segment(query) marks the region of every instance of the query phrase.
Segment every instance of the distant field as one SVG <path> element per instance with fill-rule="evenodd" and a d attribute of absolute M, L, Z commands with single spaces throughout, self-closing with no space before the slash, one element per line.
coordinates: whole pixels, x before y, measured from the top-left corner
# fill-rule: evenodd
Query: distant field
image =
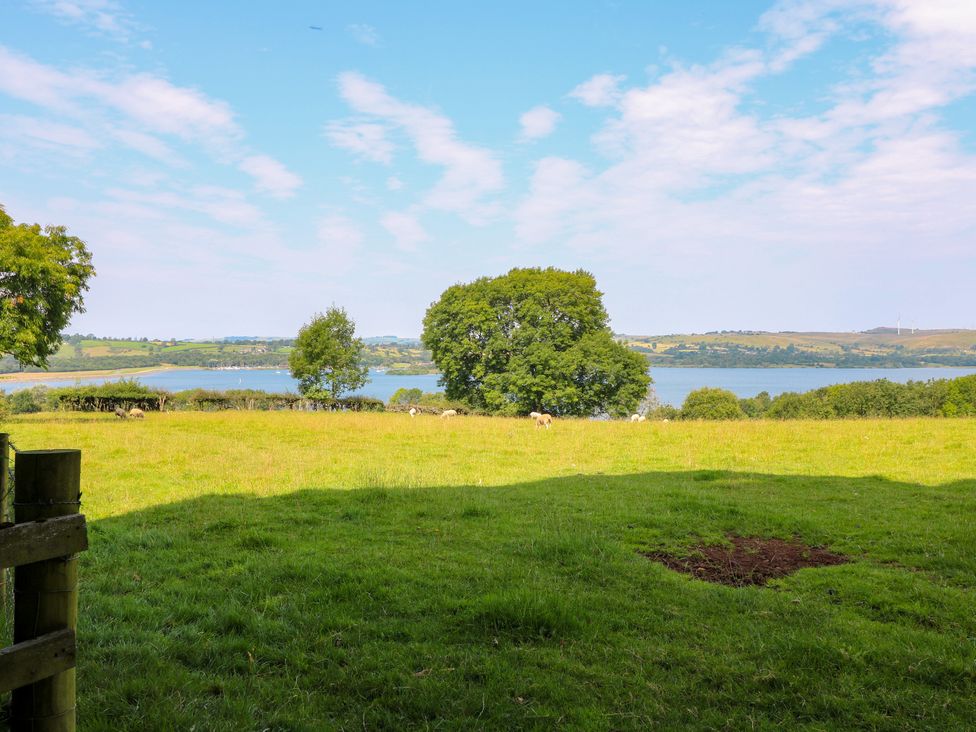
<path fill-rule="evenodd" d="M 293 347 L 286 341 L 228 341 L 206 342 L 142 341 L 80 338 L 71 335 L 49 362 L 49 367 L 52 372 L 106 371 L 137 368 L 142 369 L 157 366 L 173 366 L 207 368 L 234 366 L 245 367 L 283 368 L 287 366 L 288 356 Z M 428 353 L 413 342 L 389 344 L 367 344 L 364 350 L 364 360 L 370 368 L 381 368 L 402 373 L 437 373 Z M 0 360 L 0 373 L 17 373 L 24 369 L 10 357 L 5 357 Z M 26 372 L 42 371 L 37 367 L 27 367 Z"/>
<path fill-rule="evenodd" d="M 618 336 L 632 348 L 646 354 L 652 364 L 671 365 L 733 367 L 738 366 L 786 366 L 903 367 L 937 365 L 976 365 L 976 330 L 954 330 L 922 331 L 878 329 L 874 331 L 853 333 L 831 332 L 732 332 L 643 336 Z"/>
<path fill-rule="evenodd" d="M 82 447 L 84 508 L 90 520 L 92 549 L 82 556 L 79 705 L 81 729 L 401 729 L 410 728 L 763 729 L 967 729 L 976 715 L 976 538 L 969 517 L 976 514 L 976 420 L 628 424 L 562 420 L 546 432 L 521 419 L 463 418 L 450 421 L 393 414 L 173 413 L 123 423 L 99 414 L 38 415 L 8 425 L 19 448 Z M 767 588 L 734 588 L 693 580 L 640 556 L 639 551 L 721 540 L 728 533 L 802 539 L 851 556 L 851 564 L 801 571 Z"/>

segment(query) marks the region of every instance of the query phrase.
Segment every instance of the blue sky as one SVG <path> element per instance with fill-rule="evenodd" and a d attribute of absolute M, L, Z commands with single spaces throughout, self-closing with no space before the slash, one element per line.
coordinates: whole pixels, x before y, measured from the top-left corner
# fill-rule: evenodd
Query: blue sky
<path fill-rule="evenodd" d="M 446 286 L 519 266 L 583 268 L 596 274 L 616 331 L 662 333 L 727 329 L 854 330 L 902 321 L 922 327 L 976 327 L 976 4 L 968 0 L 794 0 L 785 2 L 423 3 L 156 3 L 115 0 L 10 0 L 0 23 L 0 201 L 17 221 L 64 224 L 90 244 L 98 270 L 85 312 L 71 329 L 105 335 L 201 337 L 237 334 L 290 335 L 315 312 L 340 303 L 356 318 L 361 334 L 419 335 L 424 311 Z"/>

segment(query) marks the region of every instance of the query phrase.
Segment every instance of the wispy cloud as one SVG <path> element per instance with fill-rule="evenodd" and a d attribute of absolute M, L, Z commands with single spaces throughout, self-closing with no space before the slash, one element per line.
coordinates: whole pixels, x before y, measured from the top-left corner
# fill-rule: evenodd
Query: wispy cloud
<path fill-rule="evenodd" d="M 340 214 L 332 214 L 322 219 L 318 226 L 318 246 L 315 251 L 315 257 L 323 272 L 329 275 L 345 274 L 357 264 L 363 241 L 363 234 L 357 225 L 349 218 Z"/>
<path fill-rule="evenodd" d="M 620 75 L 598 74 L 574 88 L 569 94 L 587 106 L 597 107 L 612 106 L 620 96 L 620 85 L 627 77 Z"/>
<path fill-rule="evenodd" d="M 12 115 L 0 114 L 0 136 L 6 143 L 33 144 L 54 148 L 61 152 L 78 153 L 86 153 L 103 146 L 100 142 L 82 128 L 25 115 Z"/>
<path fill-rule="evenodd" d="M 483 223 L 497 213 L 497 207 L 490 197 L 504 186 L 501 163 L 490 150 L 460 141 L 453 122 L 447 117 L 426 107 L 402 101 L 389 94 L 384 86 L 354 72 L 345 72 L 338 77 L 341 96 L 359 114 L 373 118 L 385 125 L 397 129 L 409 139 L 418 157 L 422 162 L 443 168 L 442 177 L 434 187 L 425 194 L 419 203 L 421 207 L 457 213 L 472 223 Z"/>
<path fill-rule="evenodd" d="M 298 188 L 302 187 L 302 179 L 297 175 L 291 172 L 283 165 L 275 159 L 265 155 L 253 155 L 243 159 L 239 165 L 240 169 L 252 177 L 255 181 L 255 185 L 258 191 L 266 192 L 277 198 L 289 198 L 293 196 Z"/>
<path fill-rule="evenodd" d="M 381 219 L 381 224 L 394 238 L 397 248 L 407 252 L 415 251 L 419 244 L 429 240 L 429 236 L 418 220 L 412 214 L 400 212 L 387 212 Z"/>
<path fill-rule="evenodd" d="M 373 26 L 366 24 L 351 24 L 346 27 L 346 30 L 353 39 L 362 44 L 370 46 L 377 46 L 380 40 L 378 32 Z"/>
<path fill-rule="evenodd" d="M 520 137 L 521 141 L 530 141 L 539 139 L 549 136 L 554 130 L 562 116 L 547 106 L 540 105 L 533 108 L 521 115 L 520 120 L 521 130 Z"/>
<path fill-rule="evenodd" d="M 199 146 L 218 161 L 235 164 L 254 179 L 259 190 L 278 197 L 286 197 L 301 185 L 301 179 L 270 156 L 254 153 L 245 142 L 245 134 L 228 103 L 212 98 L 195 88 L 177 85 L 165 78 L 145 73 L 129 74 L 116 78 L 90 70 L 63 70 L 44 64 L 0 46 L 0 93 L 31 103 L 61 118 L 69 118 L 95 139 L 116 141 L 151 158 L 181 167 L 185 161 L 163 138 Z"/>
<path fill-rule="evenodd" d="M 30 0 L 30 5 L 39 11 L 49 14 L 61 22 L 79 27 L 94 33 L 122 41 L 127 41 L 141 29 L 132 15 L 120 3 L 113 0 Z"/>
<path fill-rule="evenodd" d="M 106 193 L 109 198 L 117 201 L 142 205 L 156 209 L 171 209 L 195 212 L 206 216 L 219 223 L 241 228 L 248 228 L 265 223 L 264 214 L 256 207 L 247 201 L 246 197 L 239 191 L 218 186 L 194 185 L 185 190 L 179 191 L 156 189 L 152 191 L 141 191 L 118 188 L 107 189 Z"/>
<path fill-rule="evenodd" d="M 925 246 L 930 256 L 950 252 L 976 231 L 976 211 L 967 201 L 976 200 L 976 160 L 940 122 L 941 109 L 976 89 L 976 4 L 946 0 L 918 4 L 907 0 L 884 0 L 844 3 L 833 0 L 801 0 L 778 3 L 759 23 L 768 40 L 762 49 L 732 49 L 709 65 L 673 66 L 646 84 L 624 87 L 621 78 L 602 73 L 577 87 L 571 95 L 588 105 L 612 110 L 592 142 L 611 162 L 593 170 L 566 156 L 539 160 L 516 216 L 519 238 L 531 243 L 564 242 L 577 251 L 602 252 L 634 262 L 657 261 L 666 254 L 671 262 L 722 261 L 728 256 L 766 258 L 785 257 L 784 242 L 789 242 L 789 257 L 883 255 L 893 246 Z M 825 110 L 809 115 L 763 112 L 747 102 L 759 81 L 786 72 L 801 56 L 816 53 L 828 36 L 870 23 L 888 33 L 888 46 L 875 54 L 866 76 L 860 68 L 824 93 L 830 101 Z"/>
<path fill-rule="evenodd" d="M 336 147 L 347 150 L 362 158 L 386 164 L 391 164 L 395 147 L 387 136 L 387 128 L 383 125 L 374 123 L 347 120 L 332 122 L 326 125 L 324 133 L 328 140 Z"/>

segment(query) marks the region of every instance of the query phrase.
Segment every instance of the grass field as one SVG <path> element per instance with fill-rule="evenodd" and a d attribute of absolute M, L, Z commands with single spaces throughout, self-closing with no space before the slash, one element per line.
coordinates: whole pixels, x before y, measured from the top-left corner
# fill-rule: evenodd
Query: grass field
<path fill-rule="evenodd" d="M 976 717 L 976 420 L 636 424 L 559 421 L 551 431 L 536 431 L 527 420 L 410 418 L 404 415 L 253 413 L 151 413 L 143 423 L 95 415 L 40 415 L 7 424 L 18 448 L 82 447 L 84 500 L 92 546 L 82 559 L 79 686 L 80 729 L 552 729 L 973 729 Z M 662 548 L 680 551 L 702 540 L 719 542 L 730 532 L 753 536 L 795 537 L 850 555 L 848 565 L 804 570 L 764 588 L 733 588 L 695 580 L 643 558 L 639 551 Z"/>

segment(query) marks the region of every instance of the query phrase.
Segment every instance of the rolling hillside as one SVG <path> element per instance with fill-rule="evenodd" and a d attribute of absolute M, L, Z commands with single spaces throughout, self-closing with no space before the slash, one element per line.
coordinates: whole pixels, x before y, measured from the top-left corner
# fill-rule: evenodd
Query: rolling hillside
<path fill-rule="evenodd" d="M 976 330 L 915 330 L 887 328 L 878 328 L 862 332 L 785 332 L 727 331 L 702 334 L 678 334 L 643 336 L 619 335 L 619 339 L 632 348 L 645 354 L 652 365 L 665 366 L 760 367 L 795 366 L 840 367 L 918 367 L 939 365 L 948 366 L 976 366 Z"/>
<path fill-rule="evenodd" d="M 651 366 L 696 367 L 887 367 L 976 366 L 976 330 L 904 330 L 899 334 L 895 328 L 878 328 L 862 332 L 784 332 L 728 331 L 699 334 L 636 335 L 617 334 L 618 339 L 646 356 Z M 284 339 L 261 340 L 239 337 L 210 341 L 106 339 L 69 335 L 61 349 L 51 360 L 51 371 L 87 371 L 174 366 L 205 368 L 234 367 L 259 367 L 280 368 L 285 367 L 292 342 Z M 368 366 L 402 374 L 437 373 L 430 355 L 417 340 L 388 336 L 365 339 Z M 11 357 L 0 359 L 0 374 L 22 371 Z"/>

